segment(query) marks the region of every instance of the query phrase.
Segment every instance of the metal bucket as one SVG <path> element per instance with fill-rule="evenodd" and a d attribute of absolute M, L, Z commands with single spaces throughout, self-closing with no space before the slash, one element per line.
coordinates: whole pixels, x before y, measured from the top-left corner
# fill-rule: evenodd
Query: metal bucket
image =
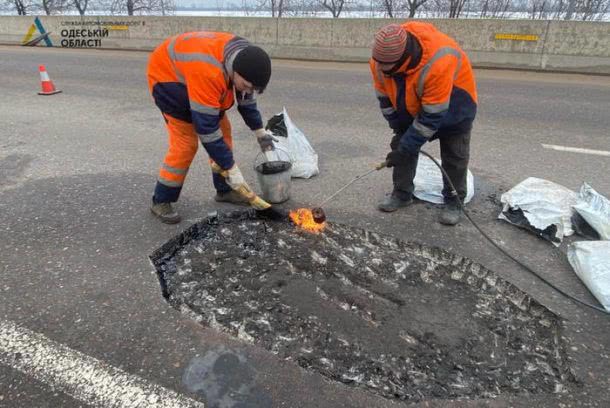
<path fill-rule="evenodd" d="M 274 151 L 260 152 L 256 157 L 254 167 L 261 192 L 261 197 L 265 200 L 271 203 L 282 203 L 290 198 L 291 182 L 291 165 L 289 154 L 283 149 L 276 147 Z"/>

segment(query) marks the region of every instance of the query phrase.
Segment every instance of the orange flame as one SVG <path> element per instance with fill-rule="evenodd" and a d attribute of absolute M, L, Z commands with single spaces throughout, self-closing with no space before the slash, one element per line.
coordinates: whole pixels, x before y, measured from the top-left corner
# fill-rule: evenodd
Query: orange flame
<path fill-rule="evenodd" d="M 294 224 L 307 231 L 315 233 L 321 232 L 326 226 L 326 222 L 320 223 L 316 223 L 313 217 L 312 210 L 307 208 L 301 208 L 294 211 L 290 211 L 289 215 L 290 219 L 294 222 Z"/>

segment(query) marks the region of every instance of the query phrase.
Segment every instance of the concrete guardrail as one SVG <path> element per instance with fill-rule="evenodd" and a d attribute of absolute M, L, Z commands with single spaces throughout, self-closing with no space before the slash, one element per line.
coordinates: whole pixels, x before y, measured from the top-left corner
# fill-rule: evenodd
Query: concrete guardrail
<path fill-rule="evenodd" d="M 64 16 L 41 16 L 38 20 L 33 16 L 1 16 L 0 21 L 0 44 L 21 44 L 28 41 L 50 46 L 64 47 L 142 50 L 150 50 L 166 38 L 177 33 L 202 30 L 234 32 L 265 48 L 273 57 L 310 60 L 349 61 L 366 61 L 370 55 L 370 45 L 375 31 L 382 26 L 396 20 L 383 19 L 263 18 L 237 17 L 143 17 L 93 16 L 84 17 Z M 610 23 L 597 22 L 472 19 L 434 19 L 429 21 L 458 41 L 477 67 L 512 68 L 602 74 L 610 74 Z"/>

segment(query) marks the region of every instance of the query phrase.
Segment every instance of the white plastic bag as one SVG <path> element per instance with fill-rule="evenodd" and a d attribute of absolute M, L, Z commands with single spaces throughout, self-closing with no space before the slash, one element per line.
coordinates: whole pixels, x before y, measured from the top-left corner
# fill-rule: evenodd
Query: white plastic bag
<path fill-rule="evenodd" d="M 504 208 L 498 217 L 512 224 L 528 229 L 549 240 L 558 246 L 565 235 L 570 237 L 574 232 L 571 221 L 573 211 L 572 206 L 577 203 L 578 195 L 573 191 L 551 181 L 530 177 L 523 181 L 501 196 L 501 202 Z"/>
<path fill-rule="evenodd" d="M 610 240 L 610 201 L 606 198 L 598 193 L 590 186 L 586 183 L 583 183 L 578 200 L 578 203 L 573 207 L 598 234 L 602 240 Z"/>
<path fill-rule="evenodd" d="M 318 156 L 303 133 L 292 121 L 288 115 L 285 107 L 282 114 L 287 133 L 286 136 L 280 135 L 276 135 L 277 142 L 274 143 L 289 152 L 292 165 L 291 172 L 291 177 L 300 178 L 309 178 L 319 174 L 318 161 Z"/>
<path fill-rule="evenodd" d="M 442 195 L 443 183 L 442 173 L 439 168 L 435 165 L 433 161 L 426 156 L 420 154 L 416 171 L 416 175 L 414 179 L 414 196 L 421 200 L 437 204 L 443 204 L 444 200 Z M 468 169 L 467 176 L 467 194 L 464 200 L 464 204 L 470 202 L 474 195 L 474 181 L 472 173 Z M 438 160 L 440 164 L 442 160 Z"/>
<path fill-rule="evenodd" d="M 568 246 L 568 259 L 577 275 L 592 293 L 599 302 L 603 305 L 606 310 L 610 311 L 610 241 L 579 241 Z"/>

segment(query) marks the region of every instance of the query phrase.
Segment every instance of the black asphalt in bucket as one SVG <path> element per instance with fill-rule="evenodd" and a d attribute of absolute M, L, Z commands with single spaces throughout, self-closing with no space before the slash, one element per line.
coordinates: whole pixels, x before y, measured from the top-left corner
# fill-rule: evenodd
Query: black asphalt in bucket
<path fill-rule="evenodd" d="M 261 197 L 268 202 L 273 204 L 285 202 L 289 199 L 291 187 L 291 172 L 292 164 L 288 152 L 276 146 L 275 150 L 260 152 L 257 156 L 253 167 L 257 173 L 258 184 L 261 192 Z"/>
<path fill-rule="evenodd" d="M 260 164 L 255 168 L 257 172 L 266 175 L 276 174 L 284 172 L 289 170 L 291 166 L 291 162 L 281 161 L 272 161 L 266 162 Z"/>

